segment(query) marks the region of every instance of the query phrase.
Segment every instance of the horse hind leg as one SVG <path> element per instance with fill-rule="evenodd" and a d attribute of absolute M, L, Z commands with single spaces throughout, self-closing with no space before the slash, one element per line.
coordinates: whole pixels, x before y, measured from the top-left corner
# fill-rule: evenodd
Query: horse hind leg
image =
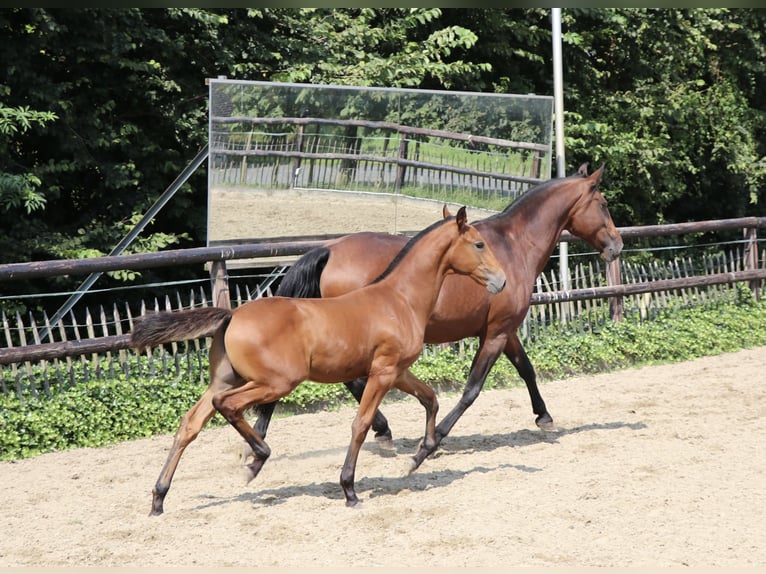
<path fill-rule="evenodd" d="M 196 438 L 203 427 L 215 413 L 212 401 L 213 395 L 221 390 L 210 386 L 197 402 L 182 418 L 166 461 L 152 491 L 153 497 L 150 516 L 161 515 L 164 511 L 164 500 L 168 492 L 175 472 L 181 457 L 186 447 Z"/>
<path fill-rule="evenodd" d="M 247 472 L 246 480 L 249 484 L 259 473 L 264 464 L 271 454 L 271 450 L 262 437 L 247 421 L 242 414 L 252 405 L 265 403 L 262 396 L 264 392 L 261 385 L 253 381 L 249 381 L 242 386 L 217 394 L 212 401 L 214 407 L 239 433 L 244 439 L 253 454 L 253 461 L 245 466 Z"/>
<path fill-rule="evenodd" d="M 170 487 L 175 472 L 183 452 L 190 443 L 195 440 L 204 426 L 212 417 L 215 413 L 213 398 L 222 391 L 242 383 L 242 379 L 234 372 L 226 358 L 221 336 L 216 335 L 212 341 L 210 353 L 210 377 L 211 381 L 207 389 L 191 409 L 185 413 L 176 432 L 173 443 L 165 463 L 152 491 L 153 497 L 150 516 L 161 515 L 164 511 L 164 500 Z"/>

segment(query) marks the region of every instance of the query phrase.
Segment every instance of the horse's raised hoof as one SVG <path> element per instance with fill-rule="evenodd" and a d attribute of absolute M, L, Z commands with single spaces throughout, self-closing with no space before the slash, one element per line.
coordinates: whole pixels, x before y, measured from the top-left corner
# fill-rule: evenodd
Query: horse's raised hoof
<path fill-rule="evenodd" d="M 554 423 L 552 418 L 546 411 L 546 413 L 537 417 L 535 421 L 536 425 L 542 430 L 548 432 L 558 432 L 559 430 Z"/>
<path fill-rule="evenodd" d="M 412 458 L 408 459 L 404 474 L 403 476 L 409 476 L 417 469 L 419 465 L 413 456 Z"/>
<path fill-rule="evenodd" d="M 375 436 L 375 442 L 377 446 L 381 451 L 390 452 L 395 451 L 395 447 L 392 439 L 390 434 L 385 435 Z"/>
<path fill-rule="evenodd" d="M 250 483 L 259 473 L 265 461 L 257 459 L 255 461 L 243 467 L 244 471 L 245 484 Z"/>

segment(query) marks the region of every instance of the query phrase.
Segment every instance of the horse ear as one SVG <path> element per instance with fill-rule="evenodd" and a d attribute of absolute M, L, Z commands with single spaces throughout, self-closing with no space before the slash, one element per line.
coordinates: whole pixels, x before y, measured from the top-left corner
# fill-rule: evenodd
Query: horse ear
<path fill-rule="evenodd" d="M 601 180 L 605 166 L 603 163 L 591 176 L 591 181 L 592 179 L 591 186 L 592 190 L 596 190 Z"/>
<path fill-rule="evenodd" d="M 590 163 L 586 162 L 582 164 L 581 164 L 577 171 L 578 175 L 588 176 L 587 169 Z"/>
<path fill-rule="evenodd" d="M 462 206 L 458 211 L 456 217 L 457 224 L 459 229 L 461 233 L 462 232 L 467 220 L 466 207 Z"/>
<path fill-rule="evenodd" d="M 443 207 L 443 218 L 446 219 L 452 216 L 446 203 L 445 203 Z"/>

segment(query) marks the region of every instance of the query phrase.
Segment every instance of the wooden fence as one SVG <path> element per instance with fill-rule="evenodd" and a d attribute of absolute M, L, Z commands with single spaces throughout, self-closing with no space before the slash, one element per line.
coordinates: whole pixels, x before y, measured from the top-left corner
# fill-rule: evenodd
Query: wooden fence
<path fill-rule="evenodd" d="M 394 122 L 304 117 L 212 117 L 211 152 L 211 185 L 252 185 L 266 188 L 288 181 L 290 187 L 325 187 L 399 191 L 406 186 L 429 188 L 470 190 L 485 196 L 498 193 L 505 197 L 516 197 L 527 187 L 546 179 L 552 146 L 399 124 Z"/>
<path fill-rule="evenodd" d="M 758 249 L 757 228 L 766 226 L 766 217 L 656 226 L 620 228 L 627 245 L 630 239 L 729 229 L 745 229 L 744 242 L 726 253 L 695 260 L 685 257 L 643 264 L 616 262 L 606 265 L 597 259 L 576 265 L 571 271 L 571 289 L 562 292 L 556 270 L 552 270 L 539 276 L 528 317 L 521 328 L 521 336 L 526 341 L 546 335 L 552 329 L 592 331 L 610 320 L 647 320 L 660 311 L 723 300 L 730 301 L 737 297 L 737 283 L 745 283 L 757 298 L 766 281 L 766 254 Z M 206 346 L 205 340 L 179 342 L 139 355 L 129 349 L 129 335 L 134 316 L 127 305 L 122 308 L 115 304 L 112 308 L 84 309 L 84 320 L 78 321 L 72 312 L 52 326 L 45 313 L 40 317 L 2 314 L 2 334 L 6 347 L 0 347 L 0 392 L 25 396 L 52 391 L 91 377 L 108 377 L 130 372 L 150 376 L 156 372 L 194 373 L 202 378 L 200 350 Z M 172 310 L 213 305 L 234 307 L 254 298 L 271 295 L 270 289 L 244 289 L 238 284 L 230 287 L 227 277 L 225 261 L 239 258 L 298 255 L 315 245 L 317 241 L 300 241 L 281 244 L 268 243 L 169 251 L 160 253 L 4 265 L 0 266 L 0 281 L 121 269 L 138 269 L 206 261 L 211 263 L 211 282 L 207 288 L 192 289 L 188 293 L 140 304 L 140 315 L 149 310 Z M 561 239 L 571 242 L 577 240 L 566 232 Z"/>

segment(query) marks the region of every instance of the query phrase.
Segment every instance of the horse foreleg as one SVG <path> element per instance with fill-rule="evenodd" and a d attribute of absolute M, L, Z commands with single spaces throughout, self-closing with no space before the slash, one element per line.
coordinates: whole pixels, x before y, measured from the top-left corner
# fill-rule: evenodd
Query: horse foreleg
<path fill-rule="evenodd" d="M 505 338 L 487 339 L 483 340 L 473 361 L 463 393 L 458 402 L 436 427 L 436 446 L 429 451 L 421 447 L 414 457 L 415 464 L 413 470 L 417 468 L 430 453 L 434 451 L 451 430 L 463 413 L 471 406 L 478 396 L 489 372 L 499 356 L 505 343 Z"/>
<path fill-rule="evenodd" d="M 266 434 L 274 411 L 278 401 L 259 405 L 253 408 L 257 418 L 256 422 L 253 426 L 253 428 L 258 435 L 265 439 Z"/>
<path fill-rule="evenodd" d="M 524 349 L 517 335 L 514 332 L 509 338 L 504 352 L 507 357 L 514 366 L 519 374 L 526 384 L 532 405 L 533 412 L 536 416 L 535 422 L 540 429 L 551 431 L 556 429 L 552 418 L 548 412 L 544 401 L 538 389 L 535 370 Z"/>
<path fill-rule="evenodd" d="M 369 377 L 355 418 L 352 424 L 352 437 L 342 469 L 340 479 L 340 483 L 346 499 L 346 506 L 351 507 L 359 503 L 354 484 L 355 476 L 355 470 L 360 450 L 374 418 L 374 414 L 386 393 L 391 387 L 391 383 L 387 384 L 381 379 L 374 377 Z"/>
<path fill-rule="evenodd" d="M 405 371 L 397 379 L 394 384 L 398 389 L 417 398 L 424 407 L 426 411 L 426 423 L 423 441 L 421 443 L 417 454 L 421 456 L 420 461 L 414 456 L 409 469 L 410 473 L 419 466 L 422 461 L 437 448 L 437 443 L 435 431 L 436 416 L 439 408 L 437 396 L 433 389 L 424 383 L 409 371 Z"/>
<path fill-rule="evenodd" d="M 388 446 L 392 447 L 392 434 L 386 417 L 377 409 L 372 424 L 372 428 L 375 433 L 375 439 L 384 446 Z M 366 384 L 366 378 L 361 378 L 343 383 L 359 403 L 361 400 Z"/>
<path fill-rule="evenodd" d="M 251 406 L 261 401 L 263 392 L 259 385 L 252 380 L 240 387 L 219 393 L 213 397 L 212 401 L 215 408 L 239 433 L 245 440 L 254 454 L 254 461 L 247 465 L 248 473 L 246 479 L 248 483 L 256 477 L 271 454 L 271 450 L 260 434 L 255 431 L 243 416 L 244 411 Z"/>
<path fill-rule="evenodd" d="M 183 416 L 164 466 L 152 491 L 153 496 L 152 507 L 150 515 L 161 515 L 164 511 L 163 504 L 179 461 L 185 449 L 198 435 L 200 431 L 215 413 L 212 401 L 213 395 L 219 390 L 210 386 L 193 407 Z"/>

